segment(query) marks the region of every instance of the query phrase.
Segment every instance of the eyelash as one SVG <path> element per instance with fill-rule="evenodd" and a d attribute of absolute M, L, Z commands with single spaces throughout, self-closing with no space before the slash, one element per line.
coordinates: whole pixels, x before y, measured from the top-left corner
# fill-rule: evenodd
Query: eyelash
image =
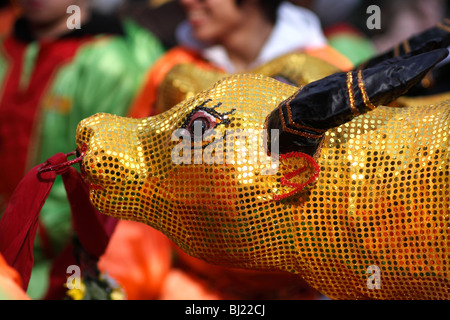
<path fill-rule="evenodd" d="M 231 114 L 236 110 L 234 109 L 229 110 L 231 111 L 220 113 L 214 110 L 223 104 L 219 102 L 212 107 L 208 107 L 204 106 L 209 102 L 213 100 L 207 99 L 199 105 L 190 113 L 181 127 L 189 131 L 191 138 L 193 142 L 197 138 L 203 139 L 203 136 L 206 131 L 215 128 L 219 125 L 225 125 L 230 124 L 231 120 L 228 118 L 224 117 Z M 205 129 L 201 133 L 201 137 L 196 137 L 194 130 L 194 123 L 200 120 L 207 122 Z M 203 148 L 211 142 L 202 142 Z"/>
<path fill-rule="evenodd" d="M 214 127 L 218 125 L 219 124 L 229 124 L 230 120 L 229 119 L 225 119 L 224 116 L 231 114 L 236 110 L 234 108 L 230 111 L 222 113 L 217 112 L 215 109 L 221 106 L 222 104 L 223 103 L 219 102 L 214 106 L 212 107 L 208 107 L 204 106 L 209 102 L 213 100 L 209 99 L 208 99 L 204 101 L 193 110 L 189 115 L 181 127 L 183 128 L 187 128 L 189 124 L 191 124 L 193 119 L 198 112 L 203 112 L 204 115 L 209 119 L 213 118 L 215 121 L 214 120 L 215 125 Z"/>

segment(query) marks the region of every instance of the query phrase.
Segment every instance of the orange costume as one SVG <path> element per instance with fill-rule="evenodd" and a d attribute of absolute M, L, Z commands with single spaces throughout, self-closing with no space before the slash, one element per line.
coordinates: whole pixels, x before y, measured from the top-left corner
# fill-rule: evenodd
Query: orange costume
<path fill-rule="evenodd" d="M 9 300 L 13 299 L 14 300 L 28 300 L 30 299 L 26 293 L 25 293 L 21 287 L 22 283 L 21 279 L 17 271 L 9 266 L 6 262 L 0 252 L 0 300 L 8 299 Z"/>

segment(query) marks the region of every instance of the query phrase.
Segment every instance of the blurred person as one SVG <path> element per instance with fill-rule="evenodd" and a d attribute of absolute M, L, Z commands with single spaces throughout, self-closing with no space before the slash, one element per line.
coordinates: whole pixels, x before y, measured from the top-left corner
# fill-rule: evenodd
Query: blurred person
<path fill-rule="evenodd" d="M 320 20 L 329 44 L 338 51 L 350 59 L 355 66 L 366 60 L 374 56 L 377 52 L 370 38 L 352 22 L 352 16 L 360 13 L 356 11 L 359 6 L 362 2 L 361 0 L 345 0 L 341 1 L 325 0 L 315 0 L 309 2 L 311 10 L 316 13 Z M 367 14 L 363 13 L 360 17 L 367 19 Z"/>
<path fill-rule="evenodd" d="M 446 0 L 395 0 L 393 1 L 382 1 L 380 4 L 382 20 L 382 33 L 373 37 L 373 42 L 378 52 L 384 52 L 406 39 L 427 29 L 432 27 L 444 19 L 446 11 Z"/>
<path fill-rule="evenodd" d="M 348 17 L 361 1 L 362 0 L 343 0 L 339 1 L 325 0 L 314 0 L 310 2 L 311 10 L 315 12 L 318 16 L 321 21 L 323 28 L 327 28 L 333 25 L 340 23 L 345 22 Z"/>
<path fill-rule="evenodd" d="M 311 11 L 288 2 L 274 1 L 223 0 L 218 1 L 180 0 L 187 13 L 188 21 L 182 24 L 177 31 L 180 44 L 185 47 L 197 50 L 207 59 L 217 66 L 231 73 L 248 70 L 283 54 L 297 50 L 314 49 L 323 47 L 327 45 L 319 20 Z"/>
<path fill-rule="evenodd" d="M 92 8 L 97 12 L 104 14 L 112 14 L 116 13 L 123 4 L 129 1 L 121 0 L 91 0 L 92 4 Z"/>
<path fill-rule="evenodd" d="M 177 40 L 175 34 L 176 27 L 187 17 L 179 0 L 158 1 L 138 0 L 130 0 L 124 2 L 120 8 L 119 13 L 122 17 L 126 17 L 132 19 L 142 27 L 148 30 L 160 40 L 166 49 L 169 49 L 177 45 Z"/>
<path fill-rule="evenodd" d="M 131 101 L 142 81 L 144 72 L 163 52 L 162 46 L 156 38 L 130 21 L 121 21 L 115 17 L 99 15 L 90 9 L 90 0 L 17 0 L 23 14 L 16 20 L 11 34 L 0 42 L 0 84 L 2 88 L 0 96 L 0 151 L 3 155 L 0 160 L 0 215 L 17 185 L 28 170 L 57 153 L 75 150 L 76 146 L 74 139 L 77 124 L 81 119 L 98 112 L 106 112 L 125 116 Z M 42 298 L 50 288 L 50 268 L 59 255 L 71 242 L 70 209 L 62 180 L 59 176 L 40 214 L 39 228 L 34 251 L 35 262 L 28 290 L 31 298 Z M 80 28 L 69 28 L 73 12 L 68 14 L 67 10 L 70 5 L 76 5 L 80 10 Z"/>
<path fill-rule="evenodd" d="M 12 4 L 9 0 L 1 0 L 0 3 L 0 37 L 2 37 L 8 34 L 9 34 L 13 24 L 16 17 L 19 13 L 17 9 Z"/>
<path fill-rule="evenodd" d="M 149 72 L 147 76 L 147 84 L 133 104 L 131 115 L 139 118 L 164 111 L 154 109 L 154 102 L 157 96 L 158 86 L 165 76 L 174 66 L 184 63 L 192 63 L 206 68 L 218 70 L 228 73 L 244 72 L 260 66 L 290 52 L 306 52 L 324 60 L 343 70 L 352 68 L 352 63 L 344 56 L 329 46 L 321 28 L 320 22 L 316 15 L 308 9 L 280 0 L 260 0 L 256 1 L 248 0 L 180 0 L 187 14 L 187 20 L 180 25 L 177 31 L 178 46 L 168 51 L 155 65 Z"/>
<path fill-rule="evenodd" d="M 359 4 L 353 9 L 352 13 L 347 20 L 371 39 L 375 47 L 377 53 L 383 53 L 412 36 L 420 33 L 425 30 L 434 26 L 448 16 L 450 8 L 448 0 L 360 0 Z M 380 28 L 367 28 L 367 20 L 370 16 L 366 9 L 372 4 L 380 8 Z"/>

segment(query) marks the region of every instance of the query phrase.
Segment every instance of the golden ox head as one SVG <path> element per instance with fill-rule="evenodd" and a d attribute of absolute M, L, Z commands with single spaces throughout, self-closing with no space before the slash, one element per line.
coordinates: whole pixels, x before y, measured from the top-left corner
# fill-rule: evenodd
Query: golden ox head
<path fill-rule="evenodd" d="M 281 270 L 298 273 L 315 288 L 332 298 L 358 298 L 411 299 L 449 298 L 448 210 L 449 206 L 449 101 L 437 105 L 401 108 L 378 107 L 404 93 L 448 54 L 445 49 L 384 62 L 372 68 L 337 74 L 312 83 L 300 89 L 260 75 L 235 75 L 219 81 L 211 88 L 159 115 L 142 119 L 132 119 L 100 113 L 82 121 L 77 128 L 77 148 L 83 152 L 82 173 L 91 190 L 91 201 L 101 212 L 119 218 L 143 222 L 163 232 L 188 253 L 212 263 L 235 267 L 265 270 Z M 375 272 L 381 281 L 381 289 L 375 288 L 369 277 Z"/>

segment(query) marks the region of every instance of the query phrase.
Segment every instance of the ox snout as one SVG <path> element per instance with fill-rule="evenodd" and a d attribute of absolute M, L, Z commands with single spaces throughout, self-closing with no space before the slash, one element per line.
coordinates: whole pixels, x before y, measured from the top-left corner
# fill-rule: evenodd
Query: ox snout
<path fill-rule="evenodd" d="M 139 135 L 139 119 L 133 119 L 107 114 L 96 114 L 80 122 L 77 129 L 77 150 L 84 150 L 83 160 L 81 164 L 81 169 L 84 179 L 92 189 L 115 190 L 128 184 L 133 184 L 138 178 L 146 175 L 147 170 L 143 156 Z"/>

